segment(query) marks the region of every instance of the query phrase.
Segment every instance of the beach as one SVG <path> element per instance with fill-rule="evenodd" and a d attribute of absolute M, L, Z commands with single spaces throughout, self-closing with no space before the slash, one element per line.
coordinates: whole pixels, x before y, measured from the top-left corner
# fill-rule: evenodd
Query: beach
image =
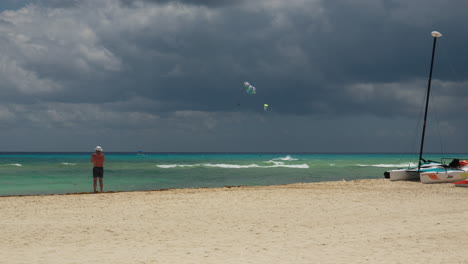
<path fill-rule="evenodd" d="M 468 216 L 468 189 L 446 184 L 425 185 L 418 182 L 393 182 L 383 179 L 372 179 L 266 186 L 250 186 L 215 188 L 179 189 L 152 191 L 57 195 L 0 197 L 0 225 L 2 237 L 0 241 L 0 263 L 468 263 L 465 250 L 468 245 L 468 232 L 464 226 Z"/>

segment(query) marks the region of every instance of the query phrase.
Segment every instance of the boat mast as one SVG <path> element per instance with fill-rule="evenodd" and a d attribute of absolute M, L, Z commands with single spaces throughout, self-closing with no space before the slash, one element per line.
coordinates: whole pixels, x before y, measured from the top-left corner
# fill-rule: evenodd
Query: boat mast
<path fill-rule="evenodd" d="M 431 84 L 433 66 L 435 51 L 437 38 L 442 36 L 442 34 L 436 31 L 434 31 L 430 34 L 433 36 L 433 45 L 431 62 L 430 71 L 429 75 L 427 92 L 426 99 L 425 111 L 423 125 L 422 136 L 420 149 L 418 165 L 418 174 L 420 171 L 421 164 L 423 149 L 424 141 L 426 125 L 427 116 L 429 99 Z"/>

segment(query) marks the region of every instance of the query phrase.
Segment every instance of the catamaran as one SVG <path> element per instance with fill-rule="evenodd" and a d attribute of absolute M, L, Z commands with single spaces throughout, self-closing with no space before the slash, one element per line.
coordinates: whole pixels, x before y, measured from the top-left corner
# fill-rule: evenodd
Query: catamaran
<path fill-rule="evenodd" d="M 462 181 L 468 179 L 468 161 L 464 160 L 454 159 L 447 165 L 443 162 L 427 161 L 422 158 L 426 125 L 427 116 L 432 74 L 435 50 L 437 38 L 441 37 L 443 35 L 435 30 L 431 34 L 433 37 L 433 43 L 432 56 L 427 90 L 425 110 L 420 151 L 419 156 L 418 167 L 392 170 L 384 172 L 385 177 L 393 181 L 408 181 L 412 180 L 415 181 L 419 180 L 423 183 L 452 183 Z"/>
<path fill-rule="evenodd" d="M 429 172 L 439 169 L 442 169 L 444 165 L 445 164 L 433 161 L 427 161 L 423 160 L 423 161 L 418 167 L 414 167 L 402 168 L 393 170 L 385 171 L 384 176 L 392 181 L 419 181 L 420 179 L 420 173 L 428 171 Z"/>
<path fill-rule="evenodd" d="M 452 183 L 462 181 L 468 179 L 468 161 L 466 160 L 453 159 L 451 163 L 447 166 L 443 166 L 442 168 L 433 168 L 432 170 L 422 171 L 420 173 L 420 181 L 425 184 L 430 183 Z"/>
<path fill-rule="evenodd" d="M 441 37 L 442 34 L 434 30 L 431 34 L 433 37 L 433 45 L 431 63 L 429 75 L 427 92 L 426 97 L 425 111 L 420 149 L 418 165 L 417 167 L 402 168 L 394 170 L 386 171 L 384 174 L 385 178 L 388 178 L 393 181 L 416 181 L 420 180 L 420 174 L 428 172 L 429 173 L 434 171 L 443 170 L 445 165 L 441 163 L 433 161 L 427 161 L 422 158 L 426 125 L 427 116 L 431 83 L 435 51 L 437 38 Z"/>

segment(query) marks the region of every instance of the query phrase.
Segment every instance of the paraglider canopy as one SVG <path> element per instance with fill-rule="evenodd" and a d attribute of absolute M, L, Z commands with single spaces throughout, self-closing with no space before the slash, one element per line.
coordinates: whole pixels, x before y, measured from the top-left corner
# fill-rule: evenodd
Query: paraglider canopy
<path fill-rule="evenodd" d="M 269 105 L 268 104 L 264 104 L 264 110 L 266 111 L 267 110 Z"/>

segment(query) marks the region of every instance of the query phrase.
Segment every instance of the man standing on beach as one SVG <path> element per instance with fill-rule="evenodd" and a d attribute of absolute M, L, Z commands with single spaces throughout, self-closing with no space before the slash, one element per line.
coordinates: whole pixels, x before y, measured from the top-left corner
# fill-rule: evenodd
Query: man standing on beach
<path fill-rule="evenodd" d="M 97 191 L 97 179 L 99 179 L 100 187 L 100 191 L 103 192 L 103 181 L 104 167 L 103 169 L 105 159 L 104 154 L 102 154 L 103 149 L 99 146 L 98 145 L 95 149 L 95 153 L 93 153 L 91 159 L 91 163 L 92 161 L 94 166 L 93 169 L 93 184 L 95 194 Z"/>

